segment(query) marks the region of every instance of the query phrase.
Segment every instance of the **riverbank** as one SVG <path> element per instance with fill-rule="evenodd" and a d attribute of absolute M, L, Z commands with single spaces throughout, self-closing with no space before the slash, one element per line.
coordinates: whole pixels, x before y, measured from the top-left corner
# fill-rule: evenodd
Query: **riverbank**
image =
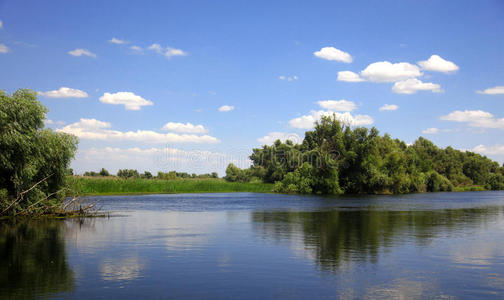
<path fill-rule="evenodd" d="M 228 182 L 223 179 L 180 179 L 170 180 L 148 179 L 123 179 L 115 177 L 91 177 L 71 176 L 66 179 L 70 189 L 77 192 L 81 195 L 113 195 L 136 194 L 165 194 L 188 193 L 215 193 L 238 192 L 245 192 L 268 193 L 272 192 L 273 184 L 259 183 Z"/>

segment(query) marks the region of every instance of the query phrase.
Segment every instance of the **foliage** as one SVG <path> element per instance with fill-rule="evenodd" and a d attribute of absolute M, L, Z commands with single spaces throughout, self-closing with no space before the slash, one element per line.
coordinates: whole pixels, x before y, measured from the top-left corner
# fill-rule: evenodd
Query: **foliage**
<path fill-rule="evenodd" d="M 218 178 L 218 173 L 214 172 L 210 174 L 199 174 L 199 175 L 192 173 L 194 174 L 189 174 L 185 172 L 184 172 L 171 171 L 166 173 L 162 172 L 158 172 L 157 175 L 157 179 L 170 180 L 181 179 L 185 179 L 192 178 L 199 179 Z"/>
<path fill-rule="evenodd" d="M 119 169 L 117 173 L 117 176 L 123 178 L 127 179 L 128 178 L 140 178 L 140 175 L 138 171 L 133 169 Z"/>
<path fill-rule="evenodd" d="M 391 193 L 395 194 L 417 192 L 428 192 L 482 189 L 504 189 L 504 167 L 493 161 L 476 153 L 459 151 L 449 147 L 445 149 L 438 148 L 430 141 L 421 137 L 410 146 L 397 139 L 393 139 L 387 134 L 381 136 L 376 128 L 353 128 L 343 125 L 334 117 L 324 117 L 316 125 L 313 131 L 307 131 L 302 144 L 295 145 L 289 141 L 283 143 L 278 140 L 271 146 L 265 145 L 252 151 L 250 158 L 252 162 L 251 168 L 242 170 L 230 164 L 226 172 L 226 179 L 230 181 L 247 181 L 251 173 L 265 182 L 275 183 L 274 191 L 289 193 L 337 194 L 342 193 Z"/>
<path fill-rule="evenodd" d="M 140 176 L 143 178 L 148 179 L 152 179 L 153 177 L 152 173 L 148 171 L 144 171 L 144 173 Z"/>
<path fill-rule="evenodd" d="M 28 208 L 33 209 L 41 208 L 63 199 L 64 195 L 63 189 L 68 171 L 68 166 L 76 151 L 78 140 L 74 136 L 53 131 L 49 129 L 44 129 L 44 120 L 47 109 L 37 101 L 36 92 L 20 89 L 10 96 L 0 90 L 0 214 L 15 214 L 20 211 Z"/>

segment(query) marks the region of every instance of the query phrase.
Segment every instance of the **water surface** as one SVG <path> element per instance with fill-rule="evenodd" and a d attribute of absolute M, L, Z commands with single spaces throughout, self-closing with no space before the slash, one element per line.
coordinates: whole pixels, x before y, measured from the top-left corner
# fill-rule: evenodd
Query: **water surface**
<path fill-rule="evenodd" d="M 0 224 L 0 297 L 31 298 L 49 297 L 62 298 L 241 298 L 371 298 L 504 298 L 504 192 L 468 192 L 382 196 L 326 197 L 240 193 L 228 194 L 160 195 L 96 197 L 103 209 L 111 212 L 111 217 L 81 219 L 4 222 Z"/>

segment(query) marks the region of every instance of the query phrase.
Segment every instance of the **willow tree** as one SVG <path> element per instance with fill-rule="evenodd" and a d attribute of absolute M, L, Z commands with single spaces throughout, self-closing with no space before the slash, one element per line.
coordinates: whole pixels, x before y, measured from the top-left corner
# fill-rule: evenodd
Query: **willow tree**
<path fill-rule="evenodd" d="M 20 211 L 28 208 L 32 211 L 53 206 L 65 196 L 64 187 L 67 168 L 77 149 L 78 139 L 74 136 L 44 128 L 44 121 L 47 110 L 37 99 L 36 93 L 30 90 L 21 89 L 10 95 L 0 90 L 0 214 L 15 214 Z"/>

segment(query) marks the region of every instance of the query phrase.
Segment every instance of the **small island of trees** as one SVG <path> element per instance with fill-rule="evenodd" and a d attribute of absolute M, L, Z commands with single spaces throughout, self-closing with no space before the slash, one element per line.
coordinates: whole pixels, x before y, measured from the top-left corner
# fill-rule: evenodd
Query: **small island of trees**
<path fill-rule="evenodd" d="M 246 181 L 260 180 L 267 183 L 274 183 L 274 191 L 285 193 L 322 194 L 396 194 L 420 192 L 479 190 L 504 190 L 504 167 L 482 155 L 467 151 L 461 151 L 448 147 L 444 149 L 438 147 L 428 140 L 421 137 L 411 145 L 397 139 L 393 139 L 387 134 L 382 136 L 376 128 L 369 129 L 362 127 L 352 128 L 341 123 L 335 116 L 331 117 L 325 116 L 317 123 L 313 131 L 306 132 L 302 144 L 293 144 L 289 139 L 283 144 L 279 139 L 271 146 L 266 145 L 255 149 L 250 157 L 252 164 L 250 168 L 242 170 L 232 164 L 228 165 L 225 179 L 229 181 Z"/>

